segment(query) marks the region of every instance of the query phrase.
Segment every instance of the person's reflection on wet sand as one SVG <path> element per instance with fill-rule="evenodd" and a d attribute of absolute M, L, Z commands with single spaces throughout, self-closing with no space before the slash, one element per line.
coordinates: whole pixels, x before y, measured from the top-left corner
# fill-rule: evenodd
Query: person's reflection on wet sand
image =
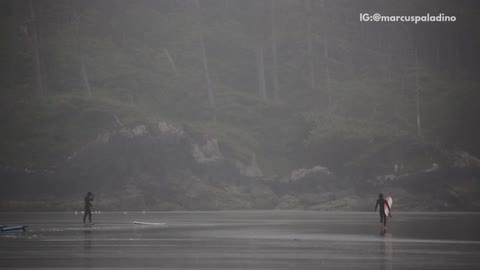
<path fill-rule="evenodd" d="M 92 231 L 90 230 L 84 230 L 83 233 L 83 243 L 84 251 L 87 251 L 91 249 L 92 247 Z"/>
<path fill-rule="evenodd" d="M 392 270 L 392 258 L 393 254 L 392 245 L 392 240 L 391 242 L 392 234 L 390 233 L 385 233 L 384 236 L 384 270 Z"/>
<path fill-rule="evenodd" d="M 93 266 L 92 259 L 92 231 L 89 229 L 83 231 L 83 251 L 82 258 L 83 256 L 82 264 L 83 262 L 83 267 L 91 267 Z"/>

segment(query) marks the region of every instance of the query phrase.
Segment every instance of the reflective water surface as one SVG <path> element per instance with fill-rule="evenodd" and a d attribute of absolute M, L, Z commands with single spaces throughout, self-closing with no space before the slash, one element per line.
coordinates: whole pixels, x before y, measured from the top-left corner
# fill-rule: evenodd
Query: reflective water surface
<path fill-rule="evenodd" d="M 29 224 L 27 232 L 0 232 L 0 269 L 70 268 L 129 269 L 349 269 L 480 269 L 480 213 L 395 213 L 387 227 L 387 233 L 382 233 L 377 213 L 354 212 L 266 211 L 230 211 L 222 212 L 99 213 L 93 216 L 94 226 L 85 226 L 81 223 L 82 215 L 72 213 L 0 213 L 0 223 L 10 225 Z M 149 223 L 146 225 L 132 224 L 135 221 Z"/>

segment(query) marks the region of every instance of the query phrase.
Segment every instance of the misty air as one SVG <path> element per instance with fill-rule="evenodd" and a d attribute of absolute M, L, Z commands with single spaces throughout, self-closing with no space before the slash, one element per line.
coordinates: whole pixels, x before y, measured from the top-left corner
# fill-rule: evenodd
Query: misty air
<path fill-rule="evenodd" d="M 354 269 L 480 269 L 480 156 L 480 77 L 480 5 L 477 1 L 311 0 L 0 0 L 0 269 Z"/>

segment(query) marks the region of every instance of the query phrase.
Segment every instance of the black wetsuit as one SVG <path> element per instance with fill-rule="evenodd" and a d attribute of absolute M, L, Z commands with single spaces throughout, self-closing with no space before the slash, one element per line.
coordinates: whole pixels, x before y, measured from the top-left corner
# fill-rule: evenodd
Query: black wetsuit
<path fill-rule="evenodd" d="M 92 221 L 92 215 L 91 210 L 93 206 L 92 204 L 93 198 L 93 196 L 90 196 L 88 195 L 84 198 L 85 206 L 83 220 L 84 224 L 86 221 L 87 214 L 88 216 L 90 224 Z"/>
<path fill-rule="evenodd" d="M 387 220 L 384 209 L 384 205 L 385 203 L 390 211 L 390 208 L 387 201 L 385 199 L 381 198 L 382 199 L 378 198 L 375 207 L 375 211 L 376 210 L 378 206 L 380 209 L 379 208 L 380 219 L 380 223 L 383 223 L 385 227 L 386 225 L 386 218 Z"/>

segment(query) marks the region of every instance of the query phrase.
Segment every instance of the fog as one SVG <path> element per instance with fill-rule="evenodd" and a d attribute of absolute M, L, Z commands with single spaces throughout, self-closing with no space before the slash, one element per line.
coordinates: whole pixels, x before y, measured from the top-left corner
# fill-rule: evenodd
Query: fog
<path fill-rule="evenodd" d="M 473 1 L 407 1 L 248 1 L 218 0 L 206 1 L 3 1 L 1 5 L 2 47 L 0 51 L 2 96 L 0 113 L 3 126 L 0 140 L 1 210 L 27 210 L 82 211 L 84 194 L 89 190 L 96 195 L 97 209 L 121 211 L 255 209 L 371 210 L 379 192 L 395 197 L 398 210 L 479 210 L 478 196 L 480 156 L 479 131 L 476 119 L 478 112 L 478 4 Z"/>
<path fill-rule="evenodd" d="M 41 267 L 83 268 L 246 269 L 479 269 L 478 246 L 480 175 L 479 79 L 480 7 L 479 1 L 227 0 L 106 0 L 66 1 L 0 0 L 0 238 L 0 267 L 31 269 Z"/>

